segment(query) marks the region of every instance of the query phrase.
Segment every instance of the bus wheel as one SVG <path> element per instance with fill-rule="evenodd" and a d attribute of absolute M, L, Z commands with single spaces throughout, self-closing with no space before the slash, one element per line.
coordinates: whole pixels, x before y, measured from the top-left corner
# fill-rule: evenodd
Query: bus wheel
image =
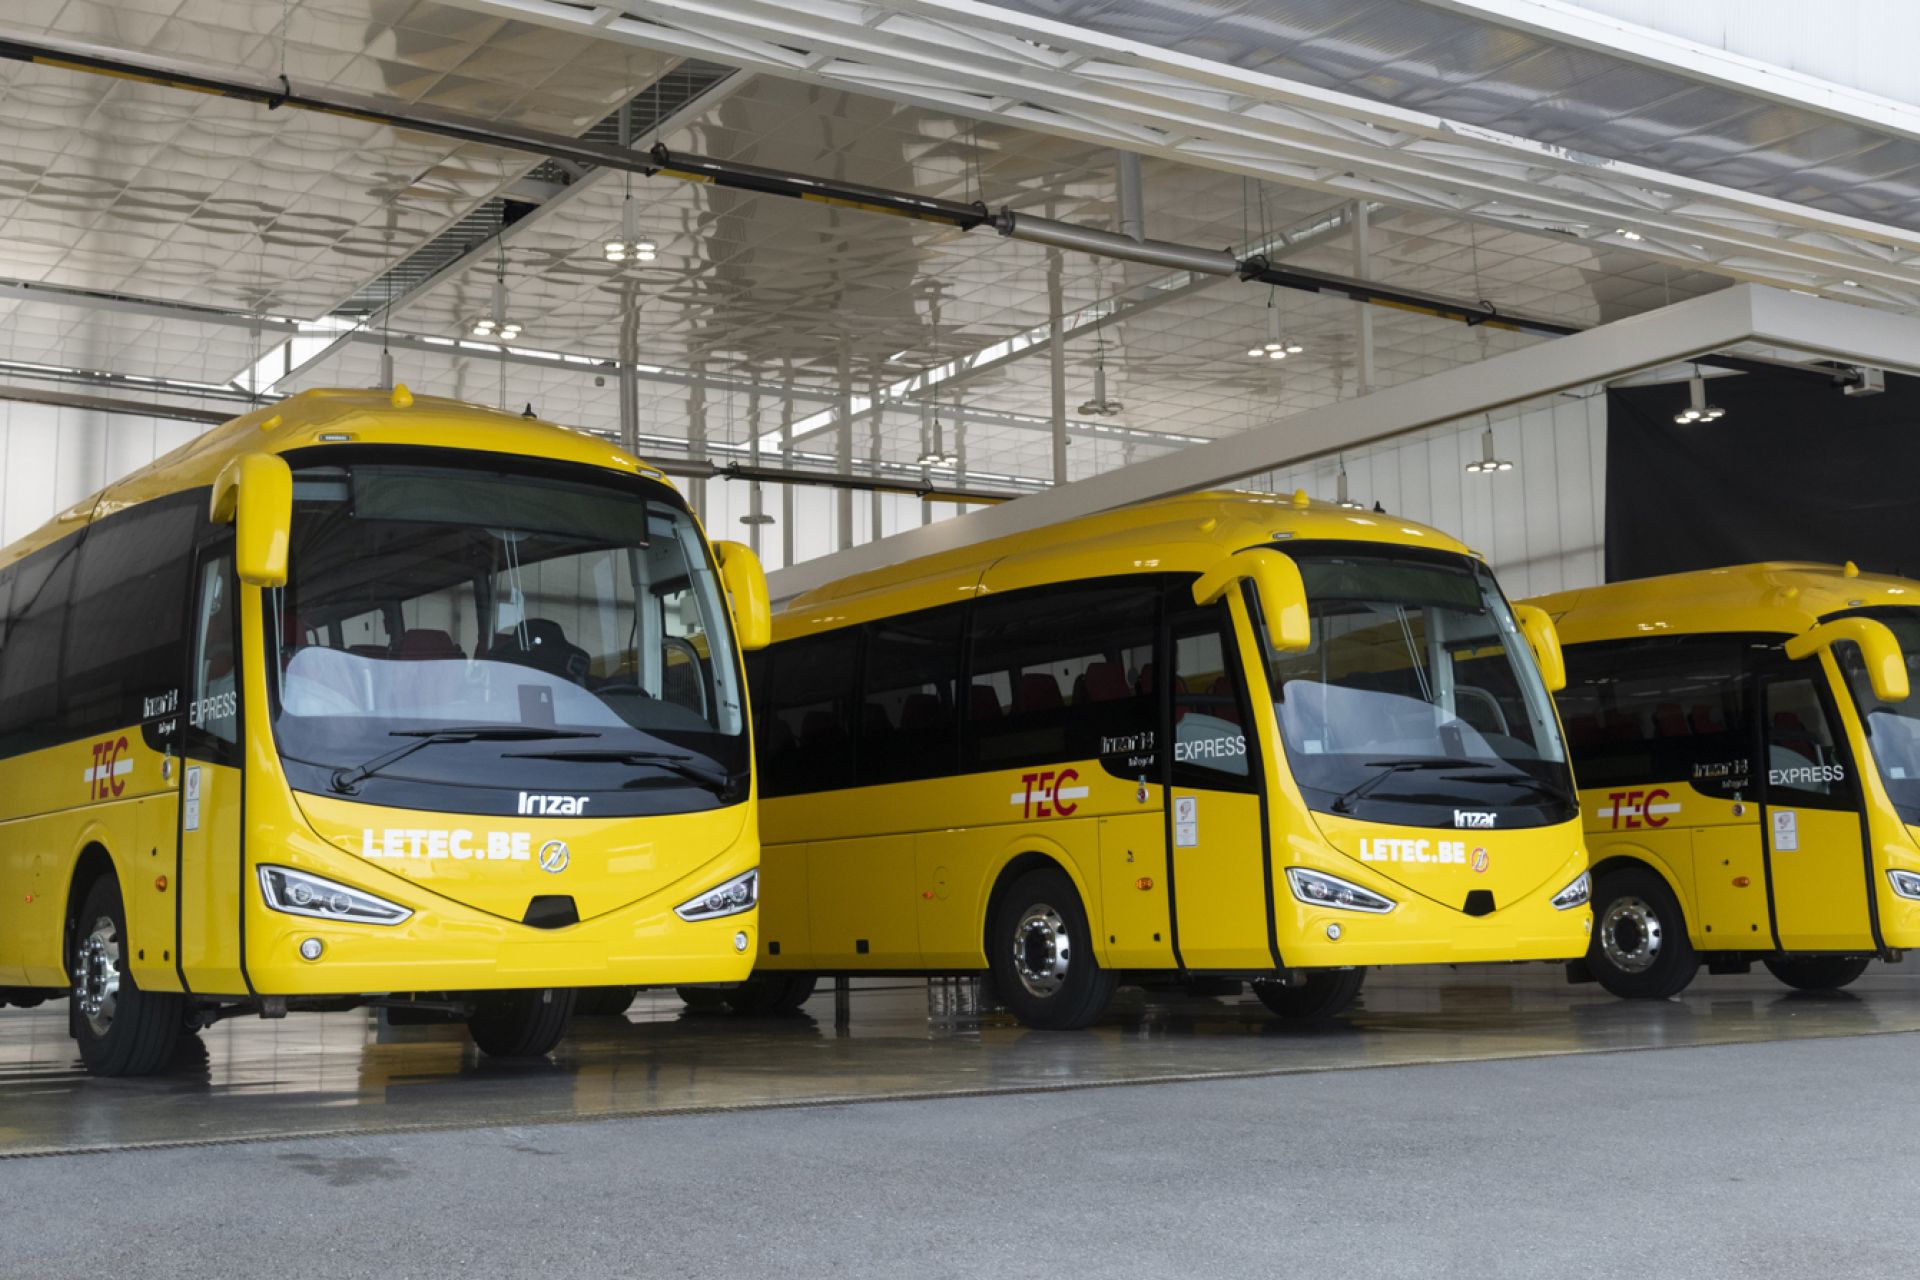
<path fill-rule="evenodd" d="M 116 880 L 108 874 L 94 881 L 86 894 L 77 921 L 70 966 L 73 982 L 71 1025 L 85 1066 L 91 1073 L 104 1076 L 133 1076 L 155 1074 L 167 1067 L 181 1034 L 186 1009 L 183 995 L 141 991 L 126 968 L 126 930 L 122 900 Z"/>
<path fill-rule="evenodd" d="M 1277 981 L 1256 981 L 1253 985 L 1255 995 L 1274 1014 L 1285 1019 L 1307 1022 L 1317 1022 L 1332 1018 L 1344 1011 L 1358 995 L 1363 983 L 1365 970 L 1361 968 L 1308 970 L 1304 973 L 1304 980 L 1294 985 L 1284 985 Z"/>
<path fill-rule="evenodd" d="M 1093 1024 L 1108 1007 L 1117 983 L 1116 975 L 1101 968 L 1094 957 L 1086 915 L 1071 881 L 1058 869 L 1041 868 L 1022 875 L 1003 895 L 995 915 L 990 936 L 989 960 L 996 990 L 1019 1020 L 1032 1028 L 1075 1029 Z"/>
<path fill-rule="evenodd" d="M 717 1011 L 727 1006 L 730 990 L 711 987 L 693 986 L 680 986 L 675 989 L 678 996 L 690 1009 L 699 1012 Z"/>
<path fill-rule="evenodd" d="M 1831 991 L 1846 987 L 1861 976 L 1869 964 L 1869 957 L 1804 956 L 1772 958 L 1762 962 L 1775 977 L 1788 986 L 1805 991 Z"/>
<path fill-rule="evenodd" d="M 574 1012 L 575 1016 L 611 1017 L 623 1015 L 631 1005 L 637 993 L 637 987 L 626 986 L 622 987 L 593 987 L 580 989 L 576 997 Z"/>
<path fill-rule="evenodd" d="M 1631 867 L 1610 873 L 1597 884 L 1594 899 L 1595 923 L 1587 960 L 1594 977 L 1609 992 L 1625 998 L 1663 999 L 1677 994 L 1691 982 L 1698 969 L 1698 959 L 1689 939 L 1680 907 L 1662 879 L 1651 871 Z"/>
<path fill-rule="evenodd" d="M 573 988 L 488 992 L 477 999 L 475 1010 L 468 1020 L 468 1029 L 476 1046 L 489 1057 L 524 1058 L 544 1056 L 554 1048 L 565 1033 L 574 1009 L 577 992 Z"/>
<path fill-rule="evenodd" d="M 811 997 L 817 982 L 816 975 L 805 973 L 768 973 L 751 978 L 735 987 L 720 993 L 725 1001 L 736 1013 L 751 1016 L 773 1016 L 794 1014 Z"/>

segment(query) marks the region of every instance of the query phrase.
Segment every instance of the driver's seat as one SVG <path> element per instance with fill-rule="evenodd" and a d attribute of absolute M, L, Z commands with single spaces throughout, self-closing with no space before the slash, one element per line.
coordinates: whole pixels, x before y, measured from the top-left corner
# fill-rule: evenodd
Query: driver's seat
<path fill-rule="evenodd" d="M 569 641 L 559 623 L 544 618 L 529 618 L 519 627 L 496 633 L 487 655 L 495 661 L 517 663 L 580 683 L 584 682 L 590 670 L 590 656 L 585 649 Z"/>

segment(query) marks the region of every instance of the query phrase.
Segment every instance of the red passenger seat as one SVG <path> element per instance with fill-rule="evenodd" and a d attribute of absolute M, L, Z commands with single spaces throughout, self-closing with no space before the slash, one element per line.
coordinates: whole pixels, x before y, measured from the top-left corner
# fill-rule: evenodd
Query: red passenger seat
<path fill-rule="evenodd" d="M 1020 676 L 1015 692 L 1014 709 L 1015 713 L 1027 713 L 1057 709 L 1065 706 L 1058 682 L 1052 675 L 1043 673 L 1025 673 Z"/>
<path fill-rule="evenodd" d="M 1689 728 L 1687 720 L 1678 704 L 1664 703 L 1656 706 L 1653 713 L 1653 717 L 1656 734 L 1662 737 L 1675 737 L 1688 736 Z"/>
<path fill-rule="evenodd" d="M 1103 661 L 1091 664 L 1076 681 L 1074 699 L 1076 705 L 1088 702 L 1123 700 L 1132 696 L 1122 668 L 1118 662 Z"/>
<path fill-rule="evenodd" d="M 991 686 L 977 683 L 970 686 L 969 715 L 973 721 L 996 719 L 1002 716 L 1003 708 L 997 693 Z"/>
<path fill-rule="evenodd" d="M 455 643 L 449 633 L 443 630 L 422 628 L 405 630 L 392 647 L 392 657 L 404 660 L 464 660 L 466 655 L 463 649 Z"/>

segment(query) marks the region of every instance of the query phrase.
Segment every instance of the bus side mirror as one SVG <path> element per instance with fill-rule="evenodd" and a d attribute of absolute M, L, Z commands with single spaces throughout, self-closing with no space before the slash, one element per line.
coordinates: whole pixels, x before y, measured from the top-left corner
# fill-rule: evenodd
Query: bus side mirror
<path fill-rule="evenodd" d="M 1882 703 L 1904 702 L 1910 695 L 1910 685 L 1904 656 L 1892 631 L 1877 620 L 1853 616 L 1820 624 L 1786 642 L 1785 653 L 1791 659 L 1805 658 L 1840 641 L 1851 641 L 1859 646 L 1874 697 Z"/>
<path fill-rule="evenodd" d="M 247 585 L 278 588 L 286 582 L 292 499 L 292 474 L 285 460 L 275 453 L 253 453 L 228 463 L 213 484 L 209 518 L 215 523 L 235 524 L 235 561 L 237 576 Z"/>
<path fill-rule="evenodd" d="M 1512 606 L 1516 622 L 1533 653 L 1547 692 L 1556 693 L 1566 688 L 1567 678 L 1563 652 L 1556 628 L 1550 616 L 1537 606 L 1520 604 Z"/>
<path fill-rule="evenodd" d="M 1212 604 L 1242 580 L 1252 582 L 1259 601 L 1268 643 L 1277 652 L 1297 652 L 1311 648 L 1312 630 L 1304 584 L 1298 566 L 1281 551 L 1259 548 L 1228 556 L 1194 582 L 1193 594 L 1196 605 Z"/>
<path fill-rule="evenodd" d="M 719 565 L 722 584 L 728 596 L 734 620 L 737 642 L 743 651 L 757 650 L 767 646 L 771 638 L 771 609 L 768 585 L 759 559 L 748 545 L 735 541 L 718 541 L 712 545 Z"/>

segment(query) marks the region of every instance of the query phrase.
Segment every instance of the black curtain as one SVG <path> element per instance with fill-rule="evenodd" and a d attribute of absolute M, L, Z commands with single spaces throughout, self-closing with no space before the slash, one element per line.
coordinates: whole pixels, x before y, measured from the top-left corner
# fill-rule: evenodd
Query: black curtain
<path fill-rule="evenodd" d="M 1677 425 L 1673 416 L 1690 402 L 1686 382 L 1608 391 L 1605 571 L 1609 581 L 1766 560 L 1854 561 L 1866 570 L 1920 577 L 1920 379 L 1887 375 L 1884 393 L 1851 398 L 1818 380 L 1790 375 L 1748 374 L 1707 379 L 1707 401 L 1727 411 L 1715 422 Z"/>

